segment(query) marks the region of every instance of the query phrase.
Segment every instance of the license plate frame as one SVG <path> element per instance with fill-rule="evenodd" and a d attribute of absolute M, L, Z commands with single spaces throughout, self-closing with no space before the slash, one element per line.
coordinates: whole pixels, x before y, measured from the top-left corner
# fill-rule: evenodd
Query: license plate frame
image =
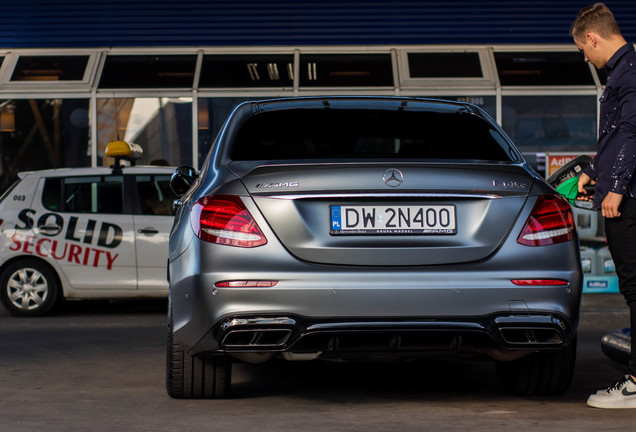
<path fill-rule="evenodd" d="M 333 204 L 329 206 L 330 212 L 330 234 L 336 236 L 351 235 L 457 235 L 457 218 L 455 204 L 419 204 L 397 205 L 363 205 L 359 204 L 353 205 Z"/>

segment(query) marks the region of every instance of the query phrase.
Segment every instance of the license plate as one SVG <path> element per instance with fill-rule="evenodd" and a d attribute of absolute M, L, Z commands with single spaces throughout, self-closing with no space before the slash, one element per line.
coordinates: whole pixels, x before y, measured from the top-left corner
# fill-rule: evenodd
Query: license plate
<path fill-rule="evenodd" d="M 427 205 L 423 206 L 413 205 L 386 206 L 364 205 L 349 206 L 333 205 L 330 208 L 330 219 L 331 223 L 330 234 L 337 235 L 392 234 L 395 235 L 456 234 L 456 228 L 455 205 Z"/>

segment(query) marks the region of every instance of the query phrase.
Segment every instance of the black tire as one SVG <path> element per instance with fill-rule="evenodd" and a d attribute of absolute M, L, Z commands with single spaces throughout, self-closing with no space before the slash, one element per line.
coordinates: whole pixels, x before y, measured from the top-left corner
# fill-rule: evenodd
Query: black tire
<path fill-rule="evenodd" d="M 191 356 L 178 344 L 173 341 L 172 324 L 168 330 L 166 380 L 166 388 L 169 396 L 176 399 L 220 399 L 229 397 L 231 384 L 231 371 L 232 363 L 230 358 L 226 355 L 221 355 L 206 357 Z"/>
<path fill-rule="evenodd" d="M 563 393 L 569 388 L 573 375 L 575 365 L 577 341 L 576 336 L 569 345 L 558 351 L 539 351 L 514 361 L 496 361 L 497 374 L 501 385 L 506 393 L 514 395 L 555 395 Z"/>
<path fill-rule="evenodd" d="M 9 264 L 0 275 L 0 300 L 8 311 L 15 316 L 42 316 L 49 312 L 57 304 L 60 297 L 60 286 L 56 273 L 45 263 L 32 259 L 25 259 Z"/>

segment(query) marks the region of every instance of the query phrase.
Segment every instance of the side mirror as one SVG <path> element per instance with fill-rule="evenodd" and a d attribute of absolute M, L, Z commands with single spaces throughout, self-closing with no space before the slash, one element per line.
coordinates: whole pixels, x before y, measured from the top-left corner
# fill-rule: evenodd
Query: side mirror
<path fill-rule="evenodd" d="M 174 172 L 171 178 L 170 182 L 170 186 L 173 191 L 176 195 L 180 197 L 184 195 L 196 180 L 198 175 L 195 169 L 191 167 L 187 166 L 179 166 Z"/>

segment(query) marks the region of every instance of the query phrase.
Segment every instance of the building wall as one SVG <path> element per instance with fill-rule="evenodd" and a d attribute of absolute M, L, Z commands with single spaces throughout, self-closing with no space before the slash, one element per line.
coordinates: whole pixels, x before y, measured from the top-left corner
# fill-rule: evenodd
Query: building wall
<path fill-rule="evenodd" d="M 569 26 L 580 8 L 594 1 L 566 0 L 513 0 L 504 2 L 496 0 L 471 1 L 463 0 L 432 1 L 410 0 L 339 1 L 325 0 L 266 1 L 244 0 L 101 0 L 3 0 L 0 18 L 0 47 L 10 48 L 27 47 L 164 46 L 202 45 L 209 46 L 272 45 L 431 44 L 537 44 L 570 43 Z M 634 42 L 636 37 L 636 2 L 621 0 L 609 0 L 605 2 L 614 11 L 625 35 Z"/>

